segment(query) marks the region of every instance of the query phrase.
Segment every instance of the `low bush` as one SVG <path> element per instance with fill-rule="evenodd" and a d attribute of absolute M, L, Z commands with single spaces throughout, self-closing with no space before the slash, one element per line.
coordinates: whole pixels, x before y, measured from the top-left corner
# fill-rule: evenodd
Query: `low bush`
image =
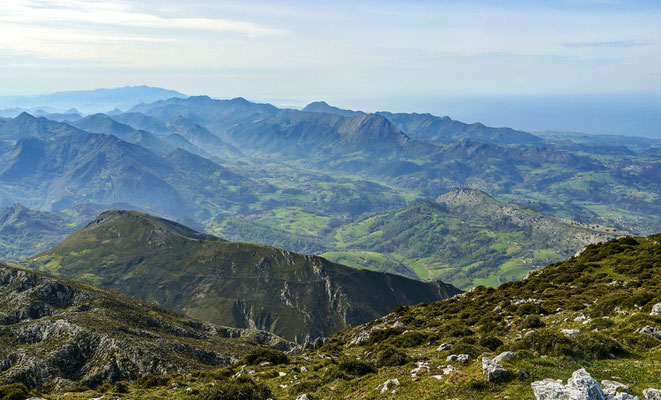
<path fill-rule="evenodd" d="M 407 354 L 393 347 L 390 346 L 378 351 L 376 357 L 376 363 L 378 367 L 383 367 L 398 366 L 407 364 L 410 360 Z"/>
<path fill-rule="evenodd" d="M 130 390 L 129 384 L 125 381 L 119 381 L 114 384 L 113 388 L 113 392 L 116 393 L 125 394 L 123 393 L 128 393 Z"/>
<path fill-rule="evenodd" d="M 427 335 L 424 334 L 418 331 L 411 331 L 397 336 L 390 341 L 391 344 L 397 347 L 401 347 L 405 348 L 414 347 L 424 344 L 428 341 Z"/>
<path fill-rule="evenodd" d="M 216 381 L 213 386 L 209 386 L 201 390 L 196 397 L 197 400 L 263 400 L 274 397 L 271 391 L 265 384 L 257 383 L 248 378 L 238 378 L 224 381 Z"/>
<path fill-rule="evenodd" d="M 522 328 L 527 329 L 535 329 L 545 327 L 544 323 L 538 315 L 528 315 L 524 320 L 522 324 Z"/>
<path fill-rule="evenodd" d="M 485 347 L 492 351 L 494 351 L 504 344 L 503 343 L 499 338 L 493 337 L 488 336 L 481 338 L 478 342 L 478 344 L 483 347 Z"/>
<path fill-rule="evenodd" d="M 260 364 L 264 362 L 269 362 L 273 364 L 283 364 L 288 363 L 289 359 L 288 359 L 287 355 L 280 351 L 272 349 L 266 348 L 258 348 L 253 350 L 244 357 L 243 363 L 249 365 L 256 365 Z"/>
<path fill-rule="evenodd" d="M 154 375 L 147 375 L 142 377 L 141 377 L 136 381 L 136 385 L 140 387 L 145 389 L 149 388 L 167 386 L 170 382 L 170 377 Z"/>
<path fill-rule="evenodd" d="M 22 384 L 17 383 L 13 384 L 4 385 L 0 386 L 0 400 L 24 400 L 28 397 L 29 393 L 27 387 Z"/>
<path fill-rule="evenodd" d="M 365 361 L 357 360 L 349 360 L 345 361 L 342 361 L 338 366 L 339 371 L 354 376 L 362 376 L 371 373 L 375 373 L 376 369 L 373 364 Z"/>

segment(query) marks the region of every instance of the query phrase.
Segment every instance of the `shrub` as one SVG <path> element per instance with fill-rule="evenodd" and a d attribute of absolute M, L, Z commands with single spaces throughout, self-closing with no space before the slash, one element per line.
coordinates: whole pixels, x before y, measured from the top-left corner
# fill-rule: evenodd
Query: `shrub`
<path fill-rule="evenodd" d="M 257 365 L 264 362 L 269 362 L 273 364 L 283 364 L 288 363 L 289 359 L 288 359 L 287 355 L 280 351 L 272 349 L 266 348 L 258 348 L 253 350 L 244 357 L 243 362 L 248 365 Z"/>
<path fill-rule="evenodd" d="M 391 344 L 398 347 L 402 347 L 406 348 L 419 346 L 427 341 L 427 336 L 419 331 L 411 331 L 398 336 L 391 340 Z"/>
<path fill-rule="evenodd" d="M 456 326 L 452 328 L 446 333 L 451 337 L 461 337 L 473 335 L 474 333 L 472 330 L 464 326 Z"/>
<path fill-rule="evenodd" d="M 357 360 L 349 360 L 339 363 L 338 367 L 340 371 L 349 375 L 358 376 L 362 376 L 367 374 L 376 372 L 376 368 L 370 363 L 365 361 Z"/>
<path fill-rule="evenodd" d="M 544 323 L 539 316 L 535 315 L 530 315 L 525 318 L 525 319 L 522 324 L 522 328 L 527 329 L 535 329 L 545 327 Z"/>
<path fill-rule="evenodd" d="M 104 393 L 108 392 L 113 389 L 112 388 L 111 384 L 105 383 L 101 385 L 97 388 L 97 392 Z"/>
<path fill-rule="evenodd" d="M 15 384 L 11 384 L 0 386 L 0 400 L 25 400 L 28 396 L 28 390 L 26 386 L 22 384 L 18 383 L 13 383 Z"/>
<path fill-rule="evenodd" d="M 141 377 L 136 381 L 136 385 L 142 388 L 149 388 L 167 386 L 170 382 L 170 378 L 165 376 L 149 375 Z"/>
<path fill-rule="evenodd" d="M 214 386 L 207 387 L 200 391 L 196 398 L 198 400 L 262 400 L 274 397 L 271 391 L 266 385 L 254 382 L 248 378 L 238 378 L 225 381 L 216 381 Z"/>
<path fill-rule="evenodd" d="M 569 339 L 560 333 L 549 329 L 541 329 L 524 337 L 519 343 L 519 349 L 530 349 L 544 355 L 573 355 L 574 353 L 572 343 Z"/>
<path fill-rule="evenodd" d="M 397 366 L 404 365 L 408 363 L 410 359 L 405 353 L 393 347 L 389 346 L 379 351 L 376 356 L 376 363 L 378 367 L 382 367 Z"/>
<path fill-rule="evenodd" d="M 615 324 L 612 320 L 605 318 L 597 318 L 593 320 L 592 320 L 589 325 L 590 330 L 594 329 L 598 329 L 600 330 L 609 328 L 615 325 Z"/>
<path fill-rule="evenodd" d="M 516 313 L 521 316 L 528 315 L 533 315 L 544 314 L 545 310 L 539 305 L 532 303 L 526 303 L 521 305 L 517 308 L 517 309 Z"/>
<path fill-rule="evenodd" d="M 498 348 L 503 345 L 503 342 L 499 339 L 495 337 L 484 337 L 479 340 L 478 344 L 481 346 L 485 347 L 492 351 L 494 351 Z"/>
<path fill-rule="evenodd" d="M 375 330 L 371 332 L 368 340 L 366 345 L 371 345 L 380 343 L 392 336 L 400 335 L 405 330 L 402 328 L 390 328 L 392 329 Z"/>
<path fill-rule="evenodd" d="M 123 381 L 119 381 L 114 384 L 113 388 L 113 392 L 117 393 L 121 393 L 121 394 L 130 392 L 129 391 L 129 386 L 127 382 Z"/>
<path fill-rule="evenodd" d="M 627 352 L 613 339 L 597 333 L 587 333 L 582 335 L 579 341 L 579 347 L 583 357 L 590 359 L 606 359 L 612 356 L 625 355 Z"/>

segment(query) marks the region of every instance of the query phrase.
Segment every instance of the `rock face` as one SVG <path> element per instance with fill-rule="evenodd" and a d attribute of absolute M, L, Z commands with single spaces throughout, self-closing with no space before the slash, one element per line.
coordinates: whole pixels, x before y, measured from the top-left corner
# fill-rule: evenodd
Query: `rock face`
<path fill-rule="evenodd" d="M 232 363 L 259 343 L 286 351 L 292 349 L 294 345 L 265 332 L 227 328 L 185 319 L 180 315 L 118 294 L 32 272 L 16 269 L 0 263 L 0 329 L 0 381 L 22 383 L 31 388 L 64 388 L 81 384 L 92 387 L 107 382 L 111 383 L 120 380 L 132 380 L 147 374 L 158 374 L 188 371 L 192 368 L 207 368 Z M 247 343 L 233 339 L 240 337 L 247 339 Z"/>
<path fill-rule="evenodd" d="M 645 396 L 647 400 L 661 400 L 661 390 L 656 389 L 652 388 L 650 388 L 643 391 L 643 395 Z"/>
<path fill-rule="evenodd" d="M 599 383 L 583 368 L 574 372 L 565 386 L 561 381 L 552 379 L 546 379 L 542 381 L 536 381 L 531 384 L 534 394 L 538 400 L 564 399 L 569 400 L 604 400 L 605 396 Z"/>

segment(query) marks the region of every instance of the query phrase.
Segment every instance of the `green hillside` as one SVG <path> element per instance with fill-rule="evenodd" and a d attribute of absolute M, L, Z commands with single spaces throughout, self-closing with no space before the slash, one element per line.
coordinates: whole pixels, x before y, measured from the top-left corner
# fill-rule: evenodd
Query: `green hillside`
<path fill-rule="evenodd" d="M 213 236 L 199 233 L 176 223 L 137 212 L 116 210 L 105 213 L 55 247 L 24 262 L 25 267 L 100 286 L 183 312 L 190 316 L 229 326 L 258 328 L 274 332 L 288 339 L 302 342 L 308 337 L 325 336 L 344 328 L 380 317 L 400 305 L 433 301 L 459 293 L 455 287 L 438 282 L 423 282 L 395 275 L 356 269 L 333 263 L 315 256 L 306 256 L 275 248 L 245 243 L 227 242 Z"/>
<path fill-rule="evenodd" d="M 465 289 L 478 285 L 497 286 L 502 283 L 522 278 L 529 272 L 543 265 L 569 257 L 587 245 L 626 234 L 622 231 L 597 225 L 588 225 L 544 215 L 532 210 L 512 204 L 500 203 L 482 191 L 470 189 L 457 189 L 441 196 L 435 201 L 423 201 L 402 209 L 371 215 L 337 229 L 334 236 L 336 250 L 321 254 L 326 258 L 352 266 L 388 271 L 417 276 L 422 279 L 439 279 Z"/>

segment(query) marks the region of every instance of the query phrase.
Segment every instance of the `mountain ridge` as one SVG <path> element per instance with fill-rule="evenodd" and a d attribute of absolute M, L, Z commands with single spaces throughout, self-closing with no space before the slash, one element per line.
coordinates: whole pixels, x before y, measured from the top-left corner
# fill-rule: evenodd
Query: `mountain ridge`
<path fill-rule="evenodd" d="M 52 249 L 26 260 L 23 265 L 73 279 L 77 279 L 141 298 L 206 320 L 231 326 L 261 328 L 275 332 L 285 338 L 302 342 L 308 335 L 312 338 L 323 336 L 348 326 L 377 317 L 402 304 L 414 304 L 446 297 L 461 292 L 454 287 L 437 282 L 421 282 L 398 276 L 356 269 L 332 263 L 316 256 L 302 255 L 275 248 L 243 243 L 227 242 L 203 235 L 180 226 L 173 235 L 172 228 L 162 228 L 163 219 L 132 211 L 114 211 L 105 213 Z M 169 227 L 181 225 L 167 221 Z"/>

